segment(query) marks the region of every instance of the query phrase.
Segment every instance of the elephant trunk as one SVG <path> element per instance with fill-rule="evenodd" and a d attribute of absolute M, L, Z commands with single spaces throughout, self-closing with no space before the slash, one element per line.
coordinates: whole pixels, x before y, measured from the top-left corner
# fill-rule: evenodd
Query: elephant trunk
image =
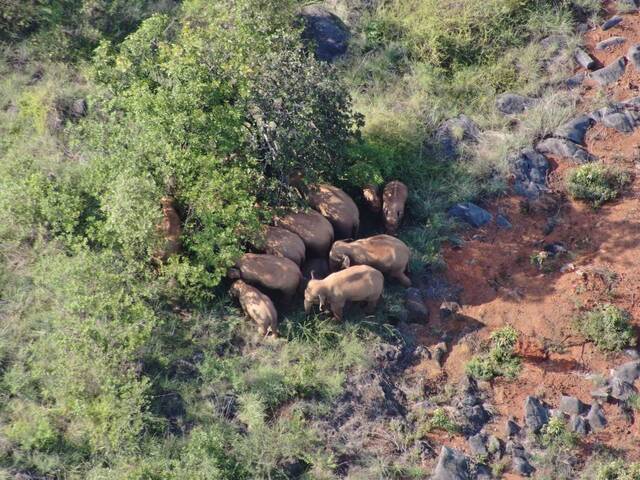
<path fill-rule="evenodd" d="M 307 315 L 311 310 L 312 304 L 313 303 L 305 299 L 304 302 L 304 310 Z"/>

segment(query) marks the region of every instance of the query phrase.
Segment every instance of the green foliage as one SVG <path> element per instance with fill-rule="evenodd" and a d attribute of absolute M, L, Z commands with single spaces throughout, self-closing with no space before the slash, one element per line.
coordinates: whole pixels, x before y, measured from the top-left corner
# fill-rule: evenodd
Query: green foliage
<path fill-rule="evenodd" d="M 435 430 L 442 430 L 451 433 L 456 433 L 460 430 L 460 426 L 450 417 L 444 409 L 438 407 L 432 414 L 428 422 L 428 431 Z"/>
<path fill-rule="evenodd" d="M 637 340 L 630 322 L 630 313 L 611 304 L 605 304 L 583 314 L 580 318 L 576 320 L 576 326 L 580 333 L 595 344 L 598 349 L 607 352 L 617 351 L 631 345 L 635 345 Z"/>
<path fill-rule="evenodd" d="M 622 459 L 614 459 L 606 462 L 599 462 L 594 466 L 592 468 L 593 474 L 592 478 L 595 480 L 640 480 L 640 463 L 636 462 L 629 462 Z M 582 477 L 586 479 L 588 477 Z"/>
<path fill-rule="evenodd" d="M 569 450 L 577 445 L 578 441 L 577 435 L 569 430 L 567 424 L 563 419 L 556 417 L 552 417 L 548 423 L 543 428 L 541 432 L 540 440 L 543 446 L 547 448 L 565 449 Z"/>
<path fill-rule="evenodd" d="M 583 200 L 592 204 L 593 208 L 597 208 L 606 202 L 614 199 L 618 197 L 621 191 L 629 182 L 631 178 L 628 172 L 621 170 L 617 168 L 595 163 L 590 163 L 585 165 L 578 167 L 570 172 L 567 178 L 566 184 L 569 194 L 575 199 Z"/>
<path fill-rule="evenodd" d="M 512 326 L 505 326 L 491 334 L 490 341 L 491 345 L 489 351 L 473 358 L 466 364 L 466 372 L 473 377 L 484 380 L 490 380 L 496 377 L 502 376 L 513 379 L 520 373 L 521 367 L 521 360 L 515 353 L 515 348 L 519 334 Z"/>

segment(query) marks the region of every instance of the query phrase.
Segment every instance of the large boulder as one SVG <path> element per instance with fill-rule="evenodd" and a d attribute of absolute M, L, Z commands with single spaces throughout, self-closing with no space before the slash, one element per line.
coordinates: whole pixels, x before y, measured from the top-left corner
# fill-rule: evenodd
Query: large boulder
<path fill-rule="evenodd" d="M 602 409 L 598 403 L 593 403 L 589 412 L 586 417 L 589 424 L 591 430 L 596 431 L 602 430 L 606 427 L 607 423 L 604 413 Z"/>
<path fill-rule="evenodd" d="M 432 480 L 470 480 L 472 479 L 468 457 L 457 451 L 444 445 L 438 458 L 438 462 L 434 471 L 432 478 Z"/>
<path fill-rule="evenodd" d="M 565 123 L 556 129 L 553 136 L 569 140 L 574 143 L 581 145 L 583 145 L 586 134 L 588 130 L 594 123 L 594 119 L 589 115 L 583 114 Z"/>
<path fill-rule="evenodd" d="M 457 117 L 449 119 L 442 123 L 438 128 L 435 135 L 436 141 L 440 148 L 442 154 L 447 158 L 453 158 L 458 154 L 459 148 L 464 142 L 475 142 L 480 134 L 480 130 L 477 124 L 470 118 L 463 114 Z"/>
<path fill-rule="evenodd" d="M 588 406 L 575 397 L 563 395 L 560 400 L 560 403 L 558 409 L 563 413 L 570 416 L 575 415 L 579 415 L 585 412 L 588 408 Z"/>
<path fill-rule="evenodd" d="M 534 433 L 538 433 L 542 428 L 550 420 L 550 410 L 544 403 L 537 398 L 529 395 L 525 400 L 524 410 L 525 414 L 525 423 Z"/>
<path fill-rule="evenodd" d="M 533 104 L 533 99 L 521 95 L 510 93 L 502 93 L 496 99 L 496 107 L 501 113 L 509 115 L 514 114 L 522 113 Z"/>
<path fill-rule="evenodd" d="M 614 36 L 601 41 L 596 44 L 596 50 L 604 50 L 616 47 L 626 42 L 626 38 L 619 36 Z"/>
<path fill-rule="evenodd" d="M 625 71 L 626 65 L 626 61 L 625 57 L 620 57 L 605 67 L 591 73 L 591 78 L 594 79 L 599 85 L 605 86 L 617 81 L 617 80 L 621 78 Z"/>
<path fill-rule="evenodd" d="M 623 19 L 620 15 L 615 15 L 604 22 L 601 27 L 603 31 L 609 30 L 609 29 L 614 27 L 621 23 Z"/>
<path fill-rule="evenodd" d="M 547 155 L 551 155 L 563 158 L 568 158 L 579 164 L 588 163 L 597 159 L 584 148 L 571 141 L 560 138 L 555 138 L 551 137 L 541 141 L 536 145 L 536 149 L 541 153 Z"/>
<path fill-rule="evenodd" d="M 517 194 L 533 200 L 539 197 L 540 195 L 549 191 L 546 185 L 546 179 L 549 168 L 549 163 L 546 157 L 532 149 L 524 149 L 512 160 L 515 176 L 514 189 Z"/>
<path fill-rule="evenodd" d="M 625 382 L 632 384 L 640 377 L 640 361 L 632 361 L 621 365 L 612 371 L 612 377 L 617 378 Z"/>
<path fill-rule="evenodd" d="M 627 56 L 628 60 L 630 61 L 637 70 L 640 70 L 640 44 L 635 44 L 628 49 Z"/>
<path fill-rule="evenodd" d="M 470 202 L 455 204 L 448 212 L 449 216 L 466 223 L 476 228 L 478 228 L 486 224 L 492 220 L 493 216 L 486 210 Z"/>
<path fill-rule="evenodd" d="M 320 5 L 309 5 L 301 9 L 301 16 L 304 22 L 304 26 L 303 37 L 315 44 L 315 53 L 317 58 L 321 60 L 330 62 L 347 51 L 350 34 L 348 29 L 341 19 Z"/>

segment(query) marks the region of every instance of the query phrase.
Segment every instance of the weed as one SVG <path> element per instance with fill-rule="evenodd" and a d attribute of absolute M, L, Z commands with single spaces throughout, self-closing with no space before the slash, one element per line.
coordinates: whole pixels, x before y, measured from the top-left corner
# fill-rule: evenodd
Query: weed
<path fill-rule="evenodd" d="M 631 178 L 629 173 L 618 168 L 595 163 L 591 163 L 576 168 L 570 172 L 567 178 L 566 185 L 569 194 L 575 199 L 583 200 L 591 204 L 594 208 L 598 208 L 604 203 L 618 197 L 621 191 L 629 182 Z"/>
<path fill-rule="evenodd" d="M 608 352 L 618 351 L 628 346 L 636 344 L 636 339 L 630 321 L 630 313 L 611 304 L 605 304 L 585 313 L 575 321 L 576 326 L 580 333 L 595 344 L 597 348 L 603 351 Z"/>
<path fill-rule="evenodd" d="M 491 346 L 488 352 L 472 358 L 466 365 L 466 372 L 473 377 L 484 380 L 489 380 L 497 377 L 502 376 L 512 379 L 519 375 L 521 368 L 521 360 L 515 353 L 515 347 L 519 336 L 518 331 L 511 326 L 506 326 L 494 332 L 493 332 L 490 338 L 490 342 Z"/>

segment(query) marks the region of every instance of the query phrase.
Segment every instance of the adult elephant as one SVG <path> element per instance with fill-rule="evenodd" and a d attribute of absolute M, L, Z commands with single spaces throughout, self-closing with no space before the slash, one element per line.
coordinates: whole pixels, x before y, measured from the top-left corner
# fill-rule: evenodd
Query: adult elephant
<path fill-rule="evenodd" d="M 310 186 L 309 185 L 307 197 L 310 205 L 328 219 L 333 226 L 336 238 L 356 238 L 360 223 L 359 211 L 357 206 L 350 196 L 340 189 L 334 186 L 326 184 L 315 184 Z"/>

